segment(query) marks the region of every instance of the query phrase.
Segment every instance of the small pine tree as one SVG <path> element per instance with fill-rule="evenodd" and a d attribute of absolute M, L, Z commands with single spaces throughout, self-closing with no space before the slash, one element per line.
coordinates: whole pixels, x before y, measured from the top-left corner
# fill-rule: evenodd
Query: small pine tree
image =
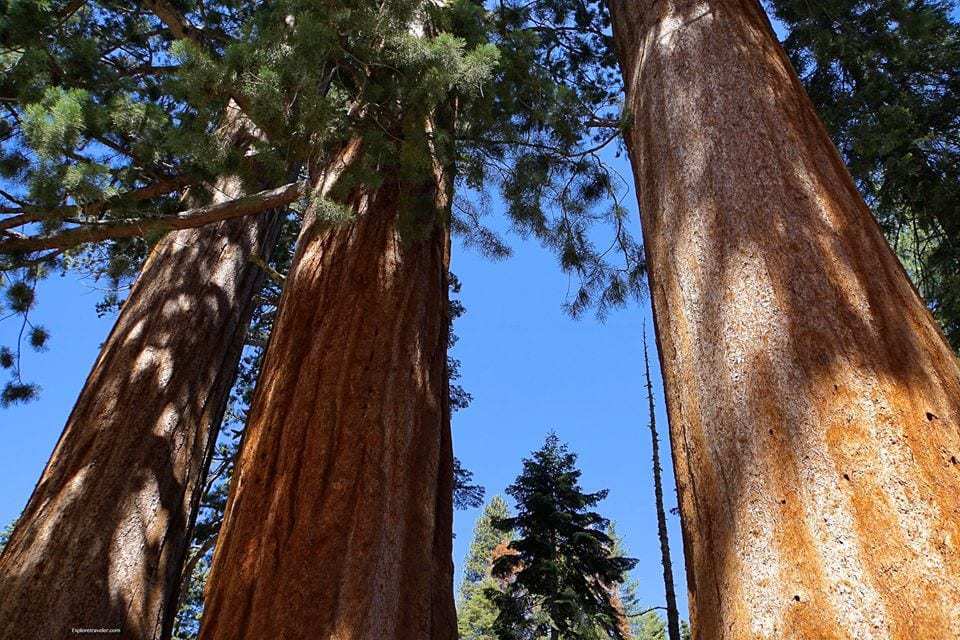
<path fill-rule="evenodd" d="M 648 611 L 631 621 L 631 630 L 634 636 L 635 640 L 666 640 L 667 636 L 667 630 L 663 618 L 654 611 Z"/>
<path fill-rule="evenodd" d="M 667 640 L 668 635 L 666 623 L 662 617 L 654 611 L 648 611 L 631 621 L 631 629 L 633 636 L 633 640 Z M 679 623 L 679 634 L 681 640 L 691 640 L 691 633 L 689 625 L 686 621 L 681 620 Z"/>
<path fill-rule="evenodd" d="M 495 521 L 494 526 L 505 533 L 516 533 L 519 537 L 509 544 L 508 551 L 493 562 L 493 575 L 507 582 L 503 592 L 487 590 L 499 609 L 495 627 L 499 638 L 506 640 L 537 637 L 549 634 L 551 638 L 584 638 L 579 629 L 599 627 L 608 637 L 623 640 L 622 615 L 613 602 L 612 593 L 625 579 L 625 574 L 636 564 L 636 560 L 614 555 L 614 542 L 606 532 L 610 522 L 591 509 L 606 497 L 607 491 L 584 493 L 579 484 L 581 472 L 576 466 L 576 456 L 551 432 L 542 448 L 523 461 L 523 472 L 506 491 L 517 502 L 517 516 Z"/>
<path fill-rule="evenodd" d="M 474 529 L 474 535 L 466 562 L 458 600 L 458 627 L 461 640 L 496 640 L 494 625 L 498 612 L 495 602 L 488 596 L 488 590 L 499 591 L 499 583 L 491 574 L 495 551 L 498 546 L 508 541 L 508 536 L 494 527 L 494 522 L 508 517 L 508 507 L 503 498 L 498 495 L 493 497 L 477 520 Z"/>

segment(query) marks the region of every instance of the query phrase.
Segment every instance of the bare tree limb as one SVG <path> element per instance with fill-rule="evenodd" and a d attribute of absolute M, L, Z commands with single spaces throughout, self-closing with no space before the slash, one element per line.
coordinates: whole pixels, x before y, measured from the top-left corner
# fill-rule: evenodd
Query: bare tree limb
<path fill-rule="evenodd" d="M 188 39 L 202 45 L 203 32 L 192 25 L 189 22 L 174 6 L 165 0 L 146 0 L 142 3 L 163 22 L 177 39 Z"/>
<path fill-rule="evenodd" d="M 267 276 L 273 281 L 283 287 L 285 280 L 285 276 L 270 266 L 261 256 L 255 254 L 250 257 L 250 262 L 254 264 L 264 271 Z"/>
<path fill-rule="evenodd" d="M 206 553 L 212 549 L 217 540 L 218 534 L 211 534 L 193 554 L 185 564 L 182 573 L 178 601 L 177 612 L 182 608 L 189 594 L 189 584 L 196 566 Z"/>
<path fill-rule="evenodd" d="M 81 244 L 111 239 L 137 237 L 152 232 L 191 228 L 247 215 L 256 214 L 269 209 L 286 206 L 305 192 L 305 183 L 297 181 L 271 190 L 267 190 L 229 201 L 186 210 L 174 215 L 154 218 L 143 218 L 120 220 L 110 220 L 86 225 L 49 235 L 19 237 L 0 239 L 0 253 L 27 253 L 47 249 L 67 249 Z"/>
<path fill-rule="evenodd" d="M 71 0 L 64 8 L 58 17 L 61 25 L 67 21 L 72 15 L 86 4 L 86 0 Z"/>
<path fill-rule="evenodd" d="M 636 613 L 628 614 L 627 613 L 627 617 L 641 617 L 647 614 L 657 610 L 666 610 L 668 607 L 660 606 L 655 606 L 657 607 L 652 607 Z"/>

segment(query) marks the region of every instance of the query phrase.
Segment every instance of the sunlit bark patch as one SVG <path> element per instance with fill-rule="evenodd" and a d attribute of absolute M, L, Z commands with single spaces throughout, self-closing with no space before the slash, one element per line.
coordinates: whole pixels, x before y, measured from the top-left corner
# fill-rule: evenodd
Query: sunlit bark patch
<path fill-rule="evenodd" d="M 47 466 L 0 561 L 0 639 L 21 640 L 24 628 L 37 638 L 67 638 L 72 627 L 121 628 L 125 639 L 148 640 L 159 639 L 174 613 L 166 609 L 180 583 L 180 564 L 188 542 L 187 530 L 206 460 L 225 408 L 243 341 L 243 332 L 263 275 L 248 257 L 272 244 L 274 216 L 267 215 L 170 233 L 155 246 L 91 372 Z M 200 299 L 217 301 L 206 305 L 197 304 Z"/>

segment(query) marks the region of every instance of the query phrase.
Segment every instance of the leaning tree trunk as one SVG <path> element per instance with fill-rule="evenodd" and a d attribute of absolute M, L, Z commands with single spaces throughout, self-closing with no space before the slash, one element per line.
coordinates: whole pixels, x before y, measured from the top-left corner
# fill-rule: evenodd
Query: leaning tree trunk
<path fill-rule="evenodd" d="M 452 463 L 446 371 L 448 246 L 445 225 L 434 223 L 424 238 L 399 237 L 397 204 L 403 197 L 396 183 L 389 182 L 362 200 L 352 223 L 323 229 L 320 220 L 304 226 L 294 265 L 289 275 L 254 398 L 207 589 L 201 636 L 202 640 L 238 640 L 263 638 L 381 640 L 405 638 L 453 640 L 457 633 L 452 591 Z"/>
<path fill-rule="evenodd" d="M 956 360 L 875 223 L 803 91 L 756 0 L 609 0 L 632 121 L 627 137 L 639 195 L 680 498 L 694 633 L 701 639 L 960 638 L 960 371 Z"/>
<path fill-rule="evenodd" d="M 125 640 L 153 639 L 170 632 L 182 567 L 207 468 L 235 375 L 254 298 L 262 283 L 262 272 L 250 261 L 254 254 L 265 254 L 275 242 L 278 216 L 271 213 L 168 234 L 151 252 L 91 372 L 52 455 L 0 559 L 0 639 L 65 638 L 77 633 L 73 629 L 118 629 Z M 224 180 L 219 186 L 217 199 L 228 200 L 241 194 L 238 180 Z"/>

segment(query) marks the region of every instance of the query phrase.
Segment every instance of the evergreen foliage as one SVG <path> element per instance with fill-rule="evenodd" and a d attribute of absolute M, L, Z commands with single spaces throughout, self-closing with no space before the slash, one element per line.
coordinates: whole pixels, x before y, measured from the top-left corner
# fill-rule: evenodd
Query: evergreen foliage
<path fill-rule="evenodd" d="M 504 592 L 487 591 L 499 609 L 494 629 L 501 640 L 542 637 L 549 633 L 552 638 L 585 638 L 584 628 L 598 627 L 610 638 L 624 639 L 622 615 L 612 601 L 612 593 L 625 579 L 625 574 L 636 564 L 637 560 L 614 555 L 614 542 L 606 532 L 610 522 L 590 509 L 604 499 L 607 492 L 584 493 L 579 484 L 580 471 L 576 467 L 576 456 L 551 433 L 543 447 L 523 462 L 523 472 L 506 491 L 516 501 L 517 515 L 495 521 L 494 526 L 504 533 L 515 533 L 517 537 L 508 546 L 509 551 L 494 561 L 492 575 L 507 582 Z M 535 610 L 542 612 L 543 616 L 534 616 Z"/>
<path fill-rule="evenodd" d="M 16 525 L 17 520 L 15 519 L 6 526 L 0 533 L 0 555 L 3 551 L 11 536 Z"/>
<path fill-rule="evenodd" d="M 577 277 L 567 308 L 575 315 L 594 305 L 599 315 L 641 292 L 644 255 L 624 227 L 623 188 L 600 155 L 618 144 L 621 128 L 620 81 L 610 44 L 608 14 L 602 0 L 468 0 L 329 3 L 322 8 L 301 0 L 267 4 L 192 0 L 140 4 L 25 0 L 5 5 L 0 13 L 0 78 L 5 98 L 0 133 L 0 239 L 50 233 L 116 219 L 165 216 L 181 208 L 184 187 L 195 203 L 209 199 L 212 179 L 224 174 L 277 185 L 290 177 L 290 167 L 314 168 L 346 139 L 362 138 L 365 152 L 344 188 L 363 183 L 374 189 L 388 164 L 416 184 L 435 159 L 450 170 L 459 190 L 447 218 L 452 229 L 496 258 L 509 254 L 509 247 L 482 222 L 492 190 L 504 199 L 510 222 L 519 234 L 534 236 L 555 250 L 563 270 Z M 769 5 L 790 32 L 785 44 L 863 192 L 955 346 L 960 340 L 957 234 L 957 69 L 960 45 L 950 11 L 956 4 L 940 0 L 833 0 L 823 3 L 770 0 Z M 148 244 L 159 236 L 151 232 L 147 238 L 2 258 L 3 287 L 36 290 L 36 282 L 55 270 L 78 269 L 118 287 L 138 270 Z M 256 123 L 264 137 L 255 142 L 255 164 L 217 134 L 224 110 L 232 100 Z M 5 399 L 28 399 L 34 390 L 16 365 Z M 408 234 L 437 218 L 419 214 L 405 217 Z M 597 224 L 613 233 L 609 247 L 595 247 Z M 122 302 L 114 290 L 101 303 L 106 311 Z M 144 197 L 145 187 L 169 186 Z M 176 19 L 158 18 L 164 6 Z"/>
<path fill-rule="evenodd" d="M 609 48 L 608 21 L 603 3 L 596 0 L 509 0 L 487 6 L 480 0 L 405 0 L 317 3 L 295 0 L 272 3 L 239 3 L 203 0 L 80 3 L 69 0 L 20 0 L 0 10 L 0 70 L 5 112 L 0 127 L 0 245 L 22 237 L 46 239 L 66 230 L 104 228 L 104 223 L 135 218 L 146 223 L 183 210 L 185 188 L 193 206 L 208 201 L 217 176 L 238 175 L 249 189 L 278 186 L 292 178 L 307 179 L 348 140 L 362 140 L 363 154 L 341 182 L 341 195 L 359 186 L 373 190 L 389 171 L 409 183 L 400 228 L 411 239 L 439 220 L 496 258 L 510 253 L 508 247 L 482 221 L 492 191 L 506 199 L 509 220 L 520 235 L 532 235 L 556 251 L 562 268 L 580 282 L 566 307 L 576 315 L 594 303 L 599 314 L 641 292 L 642 252 L 623 226 L 622 189 L 599 154 L 619 138 L 619 85 Z M 163 234 L 147 224 L 144 238 L 41 251 L 10 250 L 0 257 L 4 288 L 36 289 L 37 282 L 53 272 L 74 269 L 108 282 L 111 288 L 98 308 L 106 312 L 123 303 L 119 292 L 138 270 L 150 244 Z M 252 120 L 259 133 L 247 154 L 219 131 L 231 103 Z M 438 164 L 458 187 L 451 210 L 438 212 L 420 185 Z M 11 401 L 32 396 L 31 386 L 20 379 L 19 357 L 7 395 Z M 613 234 L 609 248 L 594 246 L 598 224 Z M 27 311 L 12 309 L 25 322 Z"/>
<path fill-rule="evenodd" d="M 625 573 L 624 580 L 618 585 L 617 594 L 619 601 L 617 605 L 626 621 L 629 631 L 628 640 L 647 640 L 643 634 L 645 622 L 651 615 L 659 620 L 659 617 L 641 602 L 638 595 L 639 583 L 630 573 Z M 626 556 L 627 552 L 622 538 L 619 534 L 615 523 L 611 521 L 606 532 L 613 542 L 612 555 L 617 556 Z M 602 638 L 599 632 L 603 630 L 597 629 L 597 638 Z"/>
<path fill-rule="evenodd" d="M 415 184 L 438 159 L 458 186 L 452 209 L 443 215 L 456 233 L 496 258 L 511 250 L 483 221 L 493 192 L 503 198 L 513 230 L 539 239 L 555 251 L 562 269 L 577 278 L 566 308 L 575 315 L 593 306 L 600 315 L 642 291 L 643 251 L 624 228 L 623 188 L 601 155 L 617 147 L 622 126 L 620 80 L 610 44 L 608 14 L 602 0 L 468 0 L 329 3 L 322 8 L 301 0 L 267 4 L 217 1 L 76 3 L 69 0 L 20 0 L 0 10 L 0 82 L 5 100 L 0 129 L 0 239 L 44 235 L 120 219 L 161 217 L 182 209 L 185 187 L 193 204 L 209 200 L 215 176 L 238 175 L 249 184 L 282 184 L 299 165 L 301 178 L 347 139 L 362 138 L 365 152 L 344 188 L 363 183 L 373 189 L 390 165 Z M 784 44 L 872 208 L 955 346 L 960 346 L 958 223 L 958 68 L 960 39 L 949 12 L 957 5 L 943 0 L 834 0 L 812 4 L 788 0 L 767 2 L 790 33 Z M 7 316 L 18 318 L 26 336 L 32 332 L 21 292 L 34 297 L 38 280 L 69 268 L 108 282 L 110 288 L 99 308 L 107 312 L 122 303 L 119 290 L 136 272 L 157 232 L 144 238 L 0 257 Z M 254 142 L 255 164 L 217 133 L 226 107 L 232 100 L 256 123 L 264 137 Z M 10 403 L 33 398 L 37 387 L 23 380 L 19 356 L 29 339 L 7 347 L 17 355 L 1 402 Z M 405 216 L 407 234 L 438 218 L 422 214 Z M 597 247 L 598 225 L 612 233 L 608 247 Z M 406 204 L 412 211 L 426 202 L 415 198 Z M 159 19 L 163 6 L 178 20 Z"/>
<path fill-rule="evenodd" d="M 633 640 L 667 640 L 668 636 L 666 623 L 663 618 L 654 611 L 647 611 L 631 619 L 631 632 Z M 680 621 L 680 636 L 681 640 L 691 640 L 691 633 L 689 625 L 684 621 Z"/>
<path fill-rule="evenodd" d="M 534 236 L 556 251 L 562 271 L 576 276 L 578 285 L 565 307 L 574 316 L 593 306 L 602 318 L 609 310 L 642 293 L 643 250 L 623 225 L 628 211 L 621 205 L 626 186 L 610 168 L 600 153 L 612 149 L 620 153 L 622 83 L 613 53 L 609 16 L 603 0 L 505 0 L 488 4 L 482 15 L 487 38 L 497 46 L 500 56 L 489 88 L 460 126 L 464 142 L 458 162 L 465 187 L 480 190 L 494 185 L 506 206 L 512 226 L 523 236 Z M 496 257 L 509 251 L 478 223 L 484 202 L 474 203 L 460 197 L 455 206 L 452 228 Z M 596 247 L 593 227 L 599 220 L 611 233 L 608 247 Z"/>
<path fill-rule="evenodd" d="M 483 504 L 483 499 L 485 492 L 484 488 L 480 485 L 474 484 L 473 479 L 473 473 L 464 467 L 458 458 L 454 458 L 454 510 L 462 510 L 472 508 L 476 508 Z"/>

